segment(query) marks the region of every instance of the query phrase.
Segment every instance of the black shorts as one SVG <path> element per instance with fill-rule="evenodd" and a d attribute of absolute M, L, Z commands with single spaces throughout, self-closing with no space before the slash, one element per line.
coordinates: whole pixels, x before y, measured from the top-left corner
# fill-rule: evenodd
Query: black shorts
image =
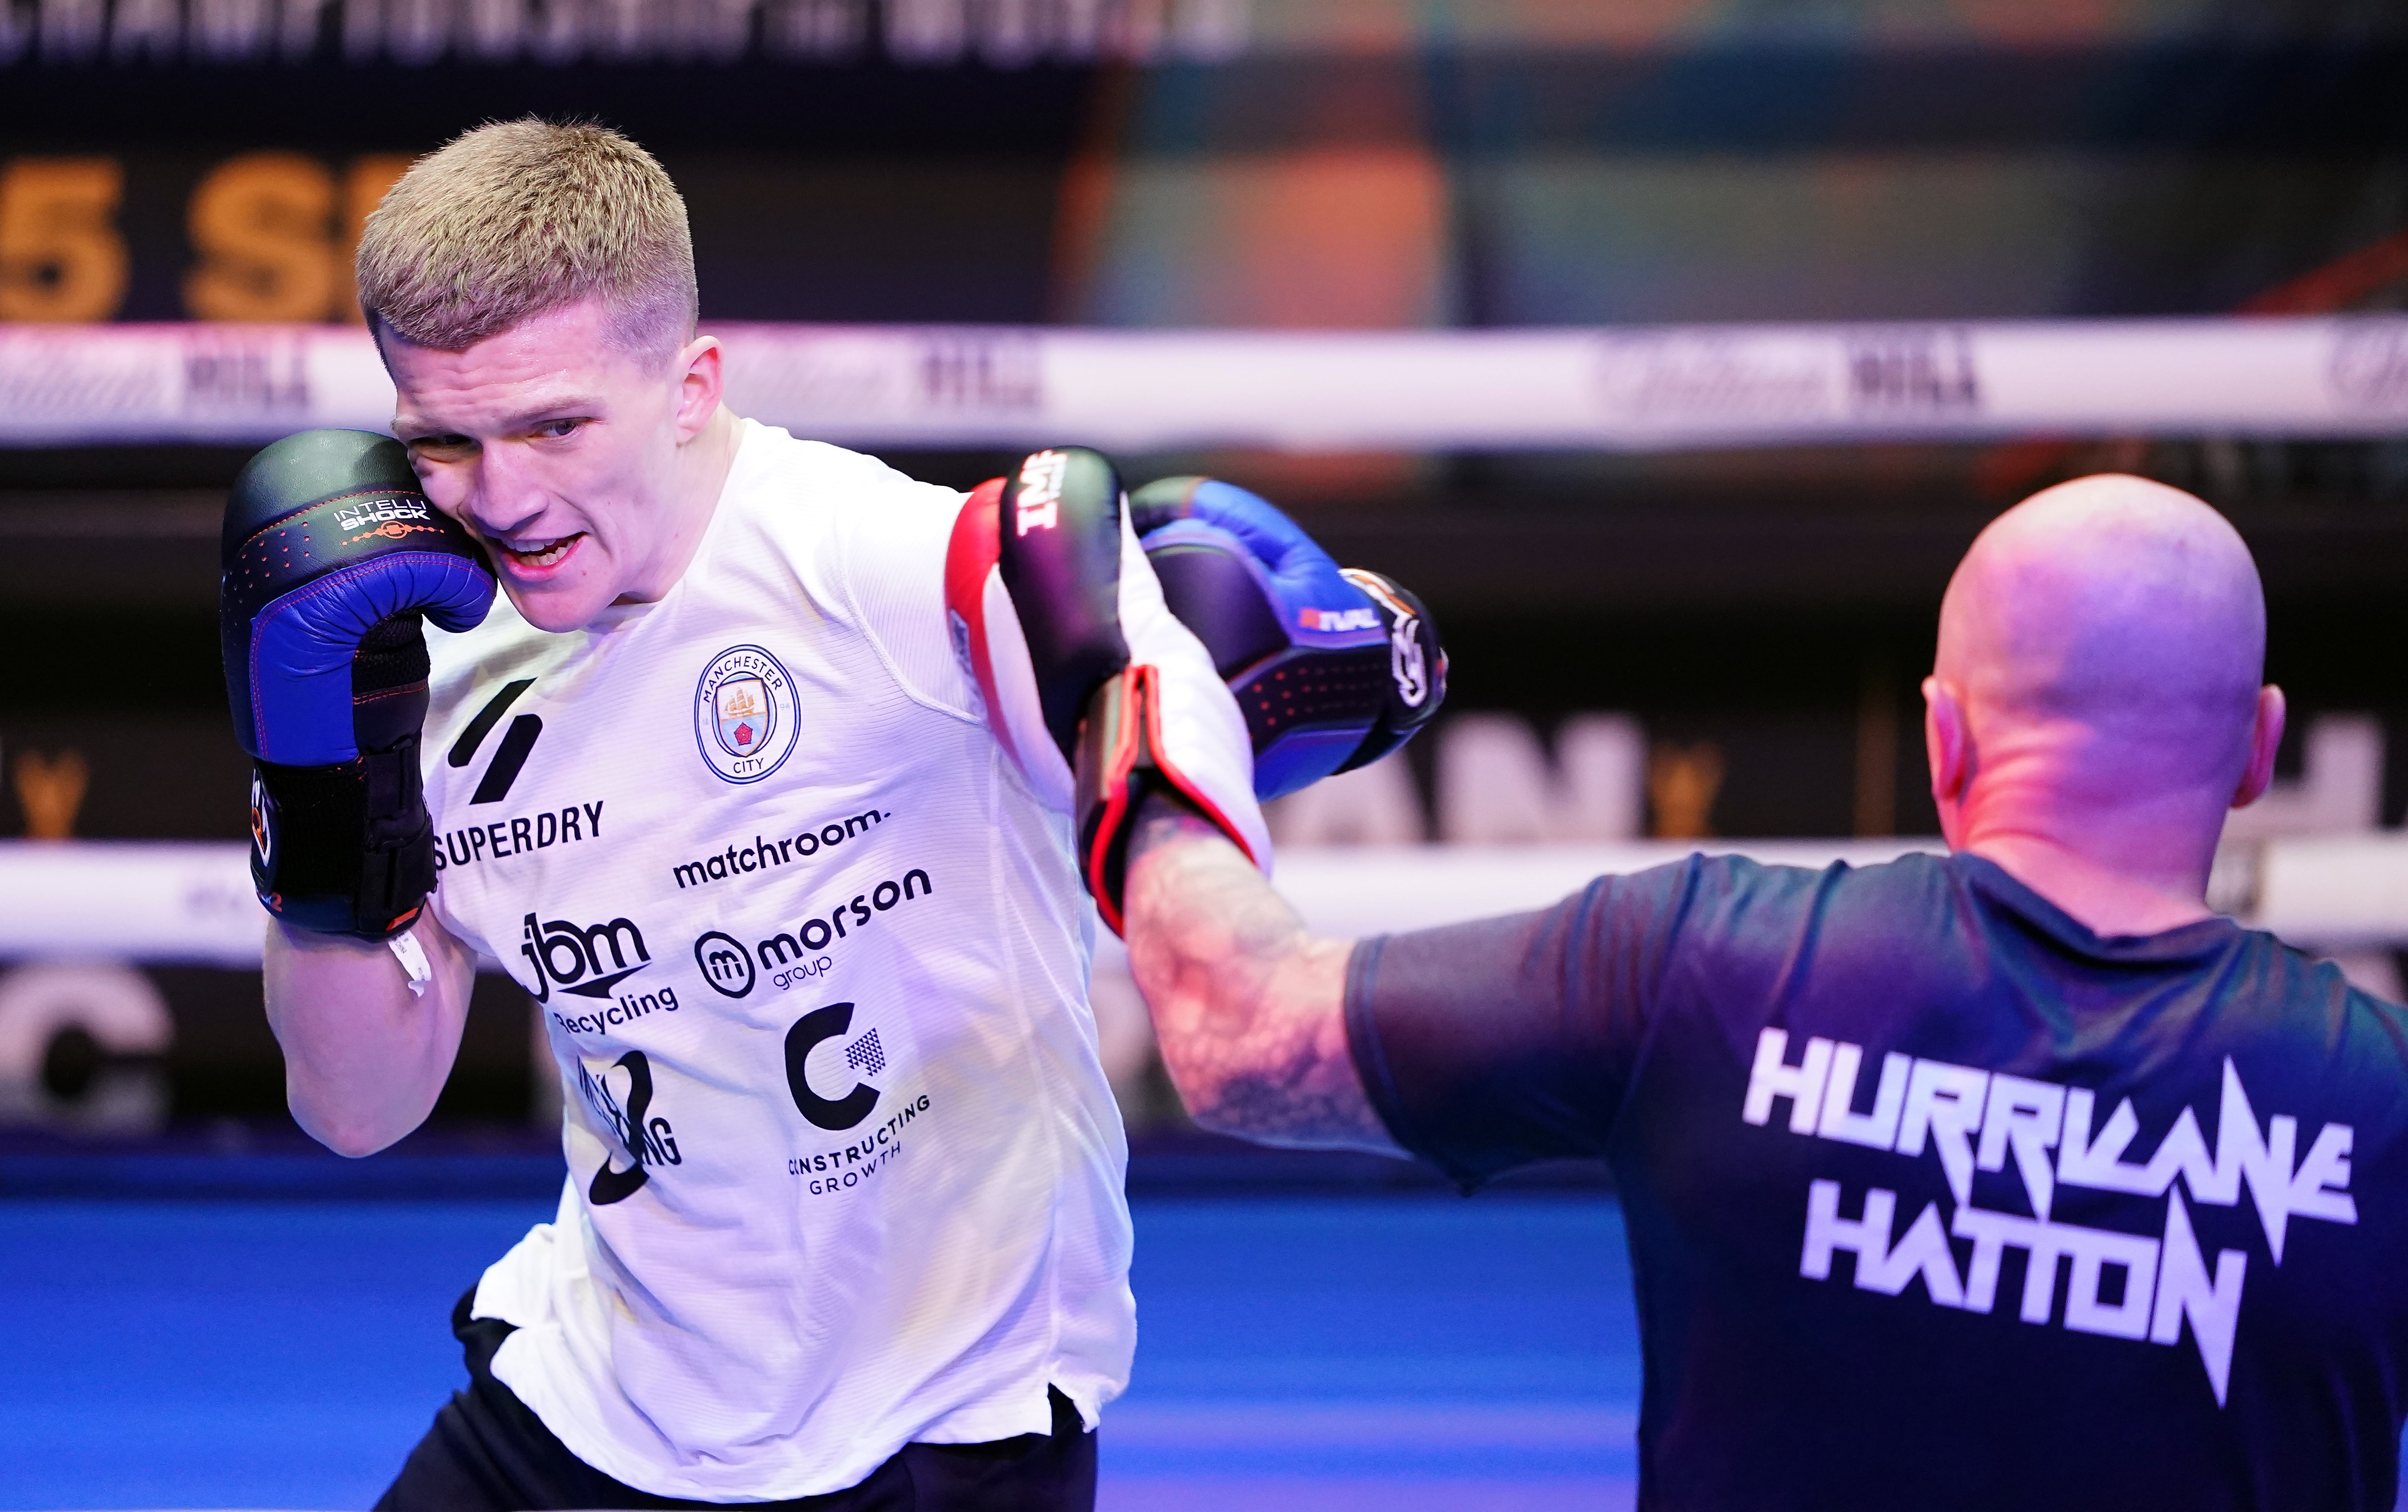
<path fill-rule="evenodd" d="M 909 1444 L 853 1488 L 817 1496 L 768 1503 L 711 1504 L 658 1496 L 625 1486 L 576 1458 L 490 1370 L 494 1355 L 514 1326 L 497 1319 L 471 1319 L 474 1288 L 455 1305 L 452 1329 L 463 1344 L 471 1382 L 447 1403 L 377 1505 L 378 1512 L 561 1512 L 565 1509 L 692 1508 L 731 1504 L 770 1512 L 1091 1512 L 1096 1494 L 1096 1441 L 1059 1391 L 1052 1391 L 1053 1432 L 974 1445 Z"/>

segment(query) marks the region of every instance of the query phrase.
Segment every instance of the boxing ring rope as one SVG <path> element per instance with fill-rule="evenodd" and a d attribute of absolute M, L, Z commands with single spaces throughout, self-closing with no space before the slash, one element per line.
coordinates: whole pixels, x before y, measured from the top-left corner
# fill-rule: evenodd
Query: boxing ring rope
<path fill-rule="evenodd" d="M 832 441 L 870 447 L 1003 447 L 1073 439 L 1125 450 L 1204 446 L 1431 450 L 1641 449 L 2130 434 L 2378 439 L 2408 434 L 2408 316 L 2375 315 L 1340 333 L 724 324 L 731 401 L 739 411 Z M 311 426 L 384 427 L 393 395 L 369 336 L 339 325 L 0 325 L 0 446 L 262 442 Z M 260 927 L 239 845 L 0 842 L 0 958 L 256 966 Z M 1686 854 L 1685 844 L 1289 849 L 1280 882 L 1315 927 L 1338 935 L 1431 924 L 1543 905 L 1599 873 L 1628 870 Z M 2408 947 L 2408 834 L 2369 832 L 2229 842 L 2218 863 L 2217 905 L 2304 947 L 2331 952 Z M 1916 842 L 1715 842 L 1715 847 L 1782 861 L 1879 860 Z"/>
<path fill-rule="evenodd" d="M 258 965 L 265 918 L 251 895 L 243 844 L 212 842 L 0 841 L 0 959 L 106 960 L 248 969 Z M 1915 849 L 1939 849 L 1936 840 L 1661 842 L 1553 846 L 1376 846 L 1291 849 L 1280 857 L 1275 880 L 1316 931 L 1341 936 L 1440 924 L 1543 906 L 1601 874 L 1628 872 L 1679 859 L 1696 850 L 1746 854 L 1774 864 L 1875 863 Z M 2359 834 L 2277 838 L 2229 844 L 2219 855 L 2214 900 L 2239 917 L 2303 948 L 2328 952 L 2408 947 L 2408 833 L 2374 832 Z"/>
<path fill-rule="evenodd" d="M 1639 449 L 2137 434 L 2304 438 L 2390 437 L 2408 428 L 2408 316 L 2354 316 L 1314 333 L 936 326 L 711 325 L 726 342 L 729 399 L 738 411 L 823 439 L 864 447 L 939 448 L 1081 443 L 1129 451 L 1210 446 L 1396 450 Z M 393 394 L 366 334 L 335 325 L 151 324 L 0 327 L 0 446 L 188 442 L 255 444 L 311 426 L 385 427 Z"/>

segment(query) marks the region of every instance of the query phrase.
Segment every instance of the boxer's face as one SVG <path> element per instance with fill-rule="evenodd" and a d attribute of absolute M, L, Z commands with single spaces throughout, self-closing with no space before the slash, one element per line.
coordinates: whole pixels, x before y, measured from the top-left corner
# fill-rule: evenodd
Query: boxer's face
<path fill-rule="evenodd" d="M 429 499 L 480 537 L 506 592 L 531 625 L 555 632 L 580 628 L 612 602 L 651 600 L 667 592 L 676 571 L 681 448 L 701 432 L 719 398 L 717 343 L 701 336 L 665 359 L 639 359 L 614 344 L 602 305 L 590 301 L 537 316 L 458 352 L 418 347 L 385 331 L 381 346 L 397 392 L 394 432 L 407 445 Z"/>

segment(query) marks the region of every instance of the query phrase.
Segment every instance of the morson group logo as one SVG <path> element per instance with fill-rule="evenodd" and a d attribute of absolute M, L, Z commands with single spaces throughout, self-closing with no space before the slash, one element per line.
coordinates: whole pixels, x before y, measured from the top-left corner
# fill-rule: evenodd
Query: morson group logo
<path fill-rule="evenodd" d="M 553 988 L 577 996 L 608 999 L 618 983 L 646 967 L 651 960 L 642 934 L 634 921 L 623 917 L 588 927 L 559 920 L 539 922 L 532 911 L 523 917 L 521 953 L 528 962 L 535 980 L 530 990 L 538 1003 L 549 1001 Z"/>
<path fill-rule="evenodd" d="M 796 749 L 799 734 L 796 698 L 791 677 L 774 656 L 761 647 L 746 645 L 724 650 L 708 663 L 697 684 L 694 712 L 697 746 L 713 773 L 730 783 L 748 784 L 770 776 Z"/>
<path fill-rule="evenodd" d="M 883 914 L 912 901 L 934 895 L 933 882 L 927 871 L 912 867 L 898 880 L 890 878 L 833 906 L 824 916 L 815 911 L 796 924 L 758 940 L 750 946 L 724 932 L 711 931 L 699 937 L 693 948 L 696 967 L 706 984 L 724 997 L 743 998 L 765 977 L 781 991 L 822 975 L 833 965 L 833 958 L 821 952 L 836 948 Z"/>

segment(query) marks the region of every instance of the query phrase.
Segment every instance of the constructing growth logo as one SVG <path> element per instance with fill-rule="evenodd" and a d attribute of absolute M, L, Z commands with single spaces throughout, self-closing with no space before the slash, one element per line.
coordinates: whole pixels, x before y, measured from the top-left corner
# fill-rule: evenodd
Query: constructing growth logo
<path fill-rule="evenodd" d="M 787 671 L 767 650 L 750 645 L 729 649 L 710 660 L 698 681 L 694 711 L 697 744 L 705 763 L 724 780 L 740 784 L 754 782 L 773 773 L 795 749 L 799 735 L 795 690 Z"/>
<path fill-rule="evenodd" d="M 856 1005 L 847 1002 L 834 1004 L 806 1014 L 792 1026 L 785 1039 L 785 1062 L 791 1095 L 799 1112 L 815 1126 L 832 1132 L 847 1131 L 862 1123 L 878 1105 L 880 1091 L 859 1079 L 841 1096 L 831 1099 L 812 1089 L 805 1068 L 812 1051 L 824 1042 L 843 1036 L 850 1031 Z M 849 1071 L 862 1077 L 878 1077 L 888 1064 L 875 1027 L 846 1047 L 843 1059 Z"/>

